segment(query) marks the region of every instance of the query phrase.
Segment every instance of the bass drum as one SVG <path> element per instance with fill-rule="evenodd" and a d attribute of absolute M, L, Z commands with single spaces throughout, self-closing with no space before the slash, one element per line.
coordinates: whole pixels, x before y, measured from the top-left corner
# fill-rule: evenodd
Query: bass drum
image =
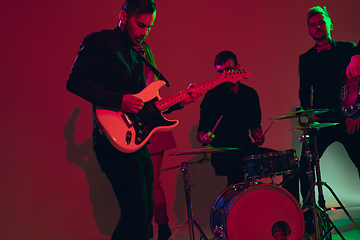
<path fill-rule="evenodd" d="M 255 240 L 298 240 L 302 238 L 304 231 L 304 220 L 303 213 L 300 206 L 294 197 L 289 192 L 282 188 L 272 184 L 259 184 L 253 185 L 250 183 L 244 182 L 232 186 L 224 190 L 215 201 L 211 210 L 210 223 L 212 232 L 214 236 L 215 240 L 246 240 L 250 239 Z"/>

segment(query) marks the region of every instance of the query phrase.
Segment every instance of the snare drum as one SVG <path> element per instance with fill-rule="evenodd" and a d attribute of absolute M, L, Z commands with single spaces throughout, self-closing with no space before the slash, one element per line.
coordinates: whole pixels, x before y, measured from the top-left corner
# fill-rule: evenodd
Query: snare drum
<path fill-rule="evenodd" d="M 214 236 L 215 240 L 265 240 L 276 239 L 297 240 L 301 239 L 304 232 L 304 218 L 301 208 L 295 198 L 289 192 L 282 188 L 272 184 L 261 184 L 253 185 L 249 183 L 239 183 L 224 190 L 218 197 L 213 204 L 211 211 L 210 220 L 211 229 Z"/>
<path fill-rule="evenodd" d="M 252 155 L 244 158 L 245 163 L 244 168 L 245 175 L 249 177 L 253 177 L 262 178 L 274 176 L 278 175 L 291 174 L 299 169 L 299 162 L 296 156 L 295 150 L 291 149 L 289 150 L 279 151 L 266 153 L 257 155 Z"/>

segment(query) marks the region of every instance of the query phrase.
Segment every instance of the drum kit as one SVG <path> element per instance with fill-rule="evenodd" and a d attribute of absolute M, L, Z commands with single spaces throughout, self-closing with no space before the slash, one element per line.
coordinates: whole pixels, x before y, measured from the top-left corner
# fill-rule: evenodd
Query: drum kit
<path fill-rule="evenodd" d="M 232 185 L 225 189 L 217 198 L 211 207 L 210 226 L 215 240 L 267 239 L 288 240 L 311 239 L 305 231 L 305 224 L 303 211 L 298 202 L 288 191 L 284 189 L 282 184 L 260 182 L 264 178 L 285 175 L 293 176 L 298 173 L 299 161 L 293 149 L 288 150 L 248 156 L 243 159 L 244 163 L 245 182 Z M 311 206 L 305 206 L 312 210 L 315 229 L 315 240 L 330 239 L 332 228 L 338 233 L 341 239 L 345 239 L 330 219 L 326 213 L 325 202 L 322 190 L 323 185 L 327 187 L 333 195 L 340 206 L 339 208 L 343 210 L 359 232 L 360 230 L 332 189 L 325 183 L 321 181 L 319 162 L 316 145 L 316 131 L 321 128 L 334 126 L 339 123 L 321 123 L 313 122 L 314 115 L 331 111 L 330 109 L 314 109 L 312 110 L 299 110 L 272 118 L 268 120 L 277 120 L 295 118 L 299 119 L 299 127 L 289 130 L 302 130 L 303 134 L 300 139 L 303 144 L 303 153 L 309 163 L 307 172 L 309 181 Z M 185 225 L 189 225 L 189 232 L 190 240 L 195 240 L 194 225 L 201 235 L 200 239 L 208 240 L 198 221 L 193 220 L 190 193 L 188 167 L 193 164 L 201 164 L 209 161 L 208 154 L 230 152 L 244 150 L 239 148 L 216 148 L 209 146 L 203 146 L 196 149 L 170 154 L 172 156 L 203 154 L 203 159 L 193 162 L 184 162 L 180 165 L 160 170 L 160 172 L 179 168 L 183 173 L 184 187 L 186 198 L 187 218 L 174 232 L 170 239 L 175 235 L 179 229 Z M 318 205 L 315 199 L 315 185 L 318 190 Z M 309 122 L 302 122 L 300 117 L 307 117 Z"/>

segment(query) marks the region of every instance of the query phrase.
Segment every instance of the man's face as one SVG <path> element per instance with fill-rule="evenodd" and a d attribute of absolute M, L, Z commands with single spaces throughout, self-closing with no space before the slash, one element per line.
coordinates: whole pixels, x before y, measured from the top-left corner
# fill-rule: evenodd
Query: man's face
<path fill-rule="evenodd" d="M 232 59 L 228 59 L 224 64 L 219 65 L 215 65 L 215 67 L 219 76 L 220 76 L 224 73 L 223 72 L 231 70 L 239 70 L 239 64 L 236 65 L 234 61 Z"/>
<path fill-rule="evenodd" d="M 134 46 L 138 46 L 142 44 L 142 43 L 148 35 L 154 23 L 156 16 L 156 10 L 154 13 L 150 14 L 140 14 L 138 15 L 134 14 L 128 15 L 124 12 L 120 12 L 120 20 L 123 25 L 123 31 L 125 35 L 130 41 Z"/>
<path fill-rule="evenodd" d="M 333 26 L 330 19 L 326 17 L 325 17 L 321 14 L 317 14 L 309 19 L 309 23 L 308 25 L 309 29 L 309 33 L 312 38 L 316 41 L 323 41 L 329 38 L 330 36 L 330 31 L 332 30 Z"/>

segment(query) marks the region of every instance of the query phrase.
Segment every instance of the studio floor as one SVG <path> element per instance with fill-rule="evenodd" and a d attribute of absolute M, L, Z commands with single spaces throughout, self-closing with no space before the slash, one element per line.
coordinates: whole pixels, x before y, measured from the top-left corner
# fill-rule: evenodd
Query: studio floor
<path fill-rule="evenodd" d="M 331 234 L 332 240 L 338 240 L 342 239 L 351 240 L 360 240 L 360 232 L 356 229 L 354 225 L 347 216 L 343 210 L 339 209 L 335 210 L 326 211 L 331 220 L 339 231 L 342 237 L 333 229 Z M 172 239 L 175 240 L 188 240 L 192 238 L 190 238 L 189 229 L 188 225 L 184 224 L 181 228 L 176 229 L 172 229 L 174 233 Z M 346 209 L 350 215 L 360 228 L 360 205 L 356 206 L 346 207 Z M 206 236 L 207 240 L 214 240 L 214 237 L 211 230 L 210 224 L 202 223 L 200 219 L 200 226 Z M 276 239 L 270 234 L 267 236 L 263 236 L 262 239 L 254 238 L 250 236 L 243 236 L 245 237 L 237 240 L 245 239 L 258 240 L 271 240 Z M 201 236 L 195 227 L 194 232 L 195 236 L 194 240 L 200 240 Z M 258 225 L 260 229 L 262 221 L 267 221 L 260 217 L 258 219 Z M 292 239 L 297 240 L 298 236 L 294 237 L 290 237 L 285 239 Z M 155 237 L 152 239 L 157 239 L 157 233 L 155 233 Z M 306 237 L 301 239 L 307 239 Z"/>

